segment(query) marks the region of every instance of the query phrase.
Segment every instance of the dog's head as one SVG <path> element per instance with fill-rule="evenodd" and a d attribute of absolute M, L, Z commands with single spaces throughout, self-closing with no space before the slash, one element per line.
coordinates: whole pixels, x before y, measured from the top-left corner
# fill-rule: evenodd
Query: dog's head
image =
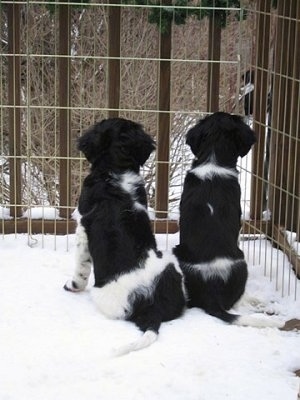
<path fill-rule="evenodd" d="M 186 143 L 190 146 L 193 153 L 196 157 L 204 161 L 212 155 L 214 154 L 219 162 L 226 164 L 231 164 L 235 162 L 239 156 L 242 157 L 246 155 L 256 141 L 255 133 L 248 125 L 244 123 L 242 118 L 239 116 L 221 112 L 217 112 L 201 120 L 192 128 L 187 132 Z"/>
<path fill-rule="evenodd" d="M 129 120 L 121 118 L 109 118 L 101 121 L 93 126 L 82 136 L 78 139 L 78 149 L 83 152 L 88 161 L 93 165 L 100 163 L 113 168 L 140 170 L 139 167 L 143 165 L 155 148 L 154 140 L 146 133 L 141 125 Z"/>

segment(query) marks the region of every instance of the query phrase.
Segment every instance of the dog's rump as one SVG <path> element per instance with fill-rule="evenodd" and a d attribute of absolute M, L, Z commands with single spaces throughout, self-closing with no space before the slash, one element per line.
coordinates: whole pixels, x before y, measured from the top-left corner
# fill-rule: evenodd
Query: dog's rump
<path fill-rule="evenodd" d="M 188 290 L 188 307 L 199 307 L 205 310 L 206 313 L 222 320 L 227 323 L 242 326 L 250 326 L 259 328 L 272 327 L 283 327 L 282 321 L 277 321 L 266 316 L 248 315 L 241 315 L 235 314 L 229 311 L 243 295 L 248 274 L 247 265 L 244 259 L 217 258 L 210 262 L 194 264 L 188 263 L 181 263 L 185 278 Z"/>
<path fill-rule="evenodd" d="M 124 319 L 135 323 L 138 328 L 144 332 L 142 336 L 134 342 L 122 346 L 114 351 L 114 355 L 118 356 L 150 346 L 156 340 L 160 326 L 162 322 L 171 320 L 180 317 L 186 302 L 182 273 L 179 269 L 175 258 L 171 256 L 163 257 L 159 257 L 153 252 L 157 258 L 156 263 L 153 262 L 153 255 L 151 250 L 149 258 L 144 268 L 140 268 L 129 273 L 121 275 L 119 278 L 107 284 L 101 288 L 94 287 L 91 291 L 92 297 L 95 303 L 104 315 L 110 318 L 117 319 Z M 165 257 L 171 262 L 166 262 Z"/>
<path fill-rule="evenodd" d="M 177 265 L 174 257 L 174 262 L 169 262 L 162 273 L 155 279 L 155 287 L 151 295 L 151 296 L 146 297 L 139 287 L 131 297 L 131 301 L 133 305 L 133 310 L 134 310 L 129 318 L 132 321 L 143 331 L 151 329 L 157 332 L 159 328 L 158 321 L 163 322 L 172 320 L 178 318 L 181 314 L 186 302 L 186 295 L 182 272 Z"/>
<path fill-rule="evenodd" d="M 183 276 L 181 271 L 178 266 L 176 258 L 171 255 L 161 255 L 152 250 L 150 250 L 143 266 L 142 265 L 125 273 L 122 273 L 112 279 L 102 287 L 95 287 L 91 289 L 91 295 L 96 305 L 104 315 L 112 319 L 126 319 L 135 322 L 141 330 L 145 331 L 150 328 L 155 331 L 159 328 L 160 322 L 176 318 L 180 315 L 185 303 Z M 159 313 L 159 318 L 154 318 L 155 323 L 151 326 L 150 322 L 153 318 L 154 312 L 152 311 L 151 319 L 148 317 L 149 309 L 153 310 Z"/>

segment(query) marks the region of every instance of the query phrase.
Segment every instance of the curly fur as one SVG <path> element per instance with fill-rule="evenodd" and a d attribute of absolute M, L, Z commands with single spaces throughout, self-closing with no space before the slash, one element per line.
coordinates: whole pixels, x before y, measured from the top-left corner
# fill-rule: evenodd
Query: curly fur
<path fill-rule="evenodd" d="M 144 132 L 142 126 L 132 121 L 120 118 L 106 119 L 93 126 L 79 139 L 78 147 L 91 164 L 91 171 L 84 181 L 78 207 L 81 217 L 77 229 L 78 244 L 77 249 L 75 272 L 72 280 L 68 281 L 65 286 L 65 290 L 76 291 L 84 290 L 87 285 L 92 263 L 95 281 L 95 285 L 91 292 L 93 300 L 103 314 L 110 318 L 119 318 L 134 322 L 145 334 L 140 340 L 122 348 L 117 354 L 122 354 L 148 346 L 155 340 L 162 321 L 168 321 L 181 315 L 185 304 L 185 296 L 182 273 L 174 256 L 164 254 L 158 251 L 147 210 L 147 198 L 143 180 L 139 173 L 140 168 L 145 162 L 155 147 L 152 138 Z"/>
<path fill-rule="evenodd" d="M 226 322 L 243 325 L 268 326 L 278 326 L 274 321 L 262 321 L 250 316 L 242 317 L 228 312 L 240 298 L 244 292 L 248 274 L 246 261 L 238 243 L 241 224 L 240 188 L 236 166 L 238 158 L 246 155 L 256 141 L 254 132 L 243 121 L 239 116 L 219 112 L 202 119 L 192 128 L 188 131 L 186 141 L 195 156 L 192 166 L 186 176 L 180 206 L 180 243 L 174 250 L 184 274 L 188 295 L 188 307 L 200 307 L 210 314 L 221 319 Z"/>

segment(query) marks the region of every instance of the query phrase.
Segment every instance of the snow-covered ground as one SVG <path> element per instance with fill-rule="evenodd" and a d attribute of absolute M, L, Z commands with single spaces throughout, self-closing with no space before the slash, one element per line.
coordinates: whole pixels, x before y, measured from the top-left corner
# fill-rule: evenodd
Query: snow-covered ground
<path fill-rule="evenodd" d="M 300 368 L 300 332 L 294 331 L 286 332 L 271 328 L 261 329 L 246 327 L 229 326 L 197 309 L 188 310 L 177 320 L 162 325 L 158 341 L 148 348 L 119 358 L 112 358 L 111 349 L 136 339 L 141 334 L 134 325 L 128 322 L 108 320 L 98 312 L 91 301 L 88 290 L 78 294 L 63 291 L 63 285 L 73 272 L 75 241 L 75 235 L 61 237 L 48 235 L 38 235 L 32 238 L 25 235 L 7 235 L 0 238 L 0 400 L 7 400 L 155 400 L 259 400 L 296 400 L 299 389 L 299 380 L 293 372 Z M 291 285 L 294 290 L 297 284 L 283 255 L 272 248 L 262 239 L 242 243 L 248 259 L 250 276 L 245 300 L 236 308 L 240 313 L 266 312 L 275 314 L 271 317 L 286 320 L 300 317 L 300 296 L 295 300 L 293 291 L 283 293 L 281 285 Z M 160 248 L 171 248 L 179 241 L 177 235 L 157 235 Z M 282 266 L 276 283 L 263 275 L 271 268 L 273 257 Z"/>

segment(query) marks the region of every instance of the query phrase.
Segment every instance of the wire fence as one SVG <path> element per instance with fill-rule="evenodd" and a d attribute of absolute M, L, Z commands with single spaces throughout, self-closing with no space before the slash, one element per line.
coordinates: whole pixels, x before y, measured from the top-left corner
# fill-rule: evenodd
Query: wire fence
<path fill-rule="evenodd" d="M 240 170 L 242 193 L 243 223 L 242 239 L 265 237 L 276 247 L 284 251 L 295 272 L 299 277 L 300 191 L 299 97 L 300 85 L 300 5 L 296 0 L 275 2 L 270 0 L 244 1 L 163 1 L 157 2 L 119 1 L 109 2 L 33 1 L 2 1 L 0 8 L 0 127 L 0 229 L 3 234 L 22 232 L 64 234 L 73 233 L 76 222 L 72 216 L 88 166 L 76 149 L 76 140 L 84 130 L 96 121 L 113 116 L 120 116 L 141 122 L 157 142 L 157 150 L 143 170 L 155 232 L 172 233 L 178 230 L 178 208 L 185 174 L 191 163 L 191 154 L 185 143 L 185 133 L 200 117 L 218 110 L 244 115 L 257 133 L 258 142 L 249 156 L 241 161 Z"/>

